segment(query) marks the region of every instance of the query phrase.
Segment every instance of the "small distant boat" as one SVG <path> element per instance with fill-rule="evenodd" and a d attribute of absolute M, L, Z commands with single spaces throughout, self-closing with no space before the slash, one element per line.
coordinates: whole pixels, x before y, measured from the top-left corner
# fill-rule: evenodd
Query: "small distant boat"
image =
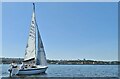
<path fill-rule="evenodd" d="M 11 66 L 8 71 L 12 74 L 10 75 L 28 75 L 32 74 L 30 75 L 36 74 L 45 73 L 46 69 L 48 68 L 47 64 L 46 57 L 43 44 L 40 34 L 36 20 L 35 13 L 35 5 L 33 2 L 33 11 L 31 24 L 29 33 L 28 40 L 26 47 L 24 60 L 20 66 L 14 65 Z"/>

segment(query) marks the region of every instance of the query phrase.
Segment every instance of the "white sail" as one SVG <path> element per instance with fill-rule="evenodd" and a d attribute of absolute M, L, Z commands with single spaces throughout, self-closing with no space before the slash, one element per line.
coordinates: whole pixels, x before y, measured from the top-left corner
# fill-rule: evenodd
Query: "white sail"
<path fill-rule="evenodd" d="M 36 65 L 40 65 L 47 66 L 46 56 L 45 53 L 43 43 L 41 39 L 38 27 L 37 25 L 37 29 L 38 41 L 38 49 L 36 57 Z"/>
<path fill-rule="evenodd" d="M 36 41 L 36 31 L 35 18 L 35 12 L 33 8 L 33 10 L 32 19 L 30 29 L 28 40 L 27 46 L 26 47 L 25 54 L 24 61 L 29 60 L 35 58 L 36 48 L 36 43 L 35 45 Z"/>

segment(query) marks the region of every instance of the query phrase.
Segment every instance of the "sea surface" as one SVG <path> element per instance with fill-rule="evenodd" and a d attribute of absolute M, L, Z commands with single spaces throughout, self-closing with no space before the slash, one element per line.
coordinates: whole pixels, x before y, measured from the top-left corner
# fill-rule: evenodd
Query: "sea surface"
<path fill-rule="evenodd" d="M 118 77 L 118 66 L 116 65 L 48 65 L 48 68 L 45 74 L 35 75 L 28 75 L 31 77 Z M 8 73 L 9 64 L 0 64 L 0 68 L 3 68 L 2 69 L 2 70 L 0 69 L 0 72 L 3 72 L 1 73 L 0 74 L 0 78 L 1 76 L 4 77 L 9 77 L 9 71 Z"/>

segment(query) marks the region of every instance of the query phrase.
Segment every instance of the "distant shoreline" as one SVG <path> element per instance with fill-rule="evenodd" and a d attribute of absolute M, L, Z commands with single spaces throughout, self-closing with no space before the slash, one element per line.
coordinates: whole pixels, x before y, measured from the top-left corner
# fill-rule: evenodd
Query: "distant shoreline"
<path fill-rule="evenodd" d="M 84 60 L 86 59 L 81 60 L 77 59 L 79 60 L 49 60 L 48 58 L 47 62 L 48 64 L 52 64 L 65 65 L 120 65 L 120 61 L 102 61 L 88 60 Z M 9 64 L 13 62 L 14 60 L 17 64 L 21 64 L 24 59 L 22 58 L 0 58 L 0 62 L 1 60 L 0 64 Z"/>

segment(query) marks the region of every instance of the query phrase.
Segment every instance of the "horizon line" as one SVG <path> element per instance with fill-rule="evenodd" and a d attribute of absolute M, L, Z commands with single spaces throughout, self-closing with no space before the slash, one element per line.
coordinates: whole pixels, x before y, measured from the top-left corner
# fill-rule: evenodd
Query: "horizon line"
<path fill-rule="evenodd" d="M 120 61 L 120 60 L 102 60 L 90 59 L 82 58 L 84 59 L 75 58 L 77 59 L 48 59 L 47 57 L 47 60 L 87 60 L 100 61 Z M 24 57 L 0 57 L 1 58 L 23 58 L 24 60 Z"/>

